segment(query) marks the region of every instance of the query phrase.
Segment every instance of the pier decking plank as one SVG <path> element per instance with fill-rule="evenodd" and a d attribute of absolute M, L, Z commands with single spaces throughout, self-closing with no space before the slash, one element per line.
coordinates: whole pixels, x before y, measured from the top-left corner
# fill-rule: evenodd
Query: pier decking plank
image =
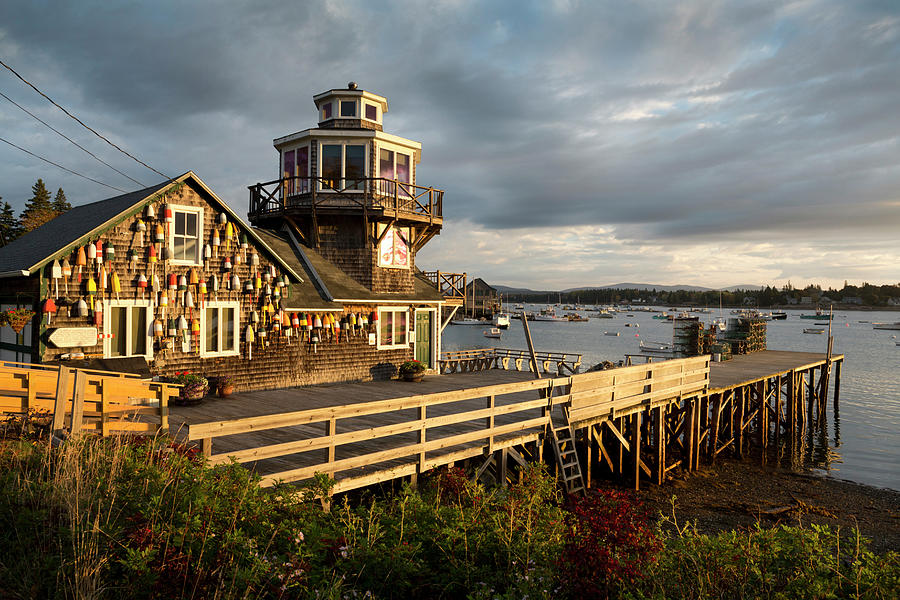
<path fill-rule="evenodd" d="M 823 353 L 812 353 L 785 351 L 766 350 L 759 352 L 742 355 L 736 355 L 729 361 L 710 364 L 710 392 L 718 392 L 789 372 L 798 369 L 805 369 L 824 364 L 827 356 Z M 838 360 L 843 359 L 843 355 L 833 355 L 833 359 Z"/>

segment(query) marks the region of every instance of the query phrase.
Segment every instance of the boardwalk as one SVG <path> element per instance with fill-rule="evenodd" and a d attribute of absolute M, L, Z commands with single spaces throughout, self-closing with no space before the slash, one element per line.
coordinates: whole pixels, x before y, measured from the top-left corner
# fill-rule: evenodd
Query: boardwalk
<path fill-rule="evenodd" d="M 337 492 L 418 473 L 425 469 L 460 460 L 508 452 L 518 460 L 532 448 L 531 460 L 541 456 L 538 447 L 552 413 L 547 410 L 548 394 L 568 421 L 571 407 L 572 425 L 590 445 L 594 439 L 602 449 L 604 431 L 623 450 L 598 455 L 613 467 L 612 453 L 618 452 L 618 472 L 624 475 L 629 448 L 637 448 L 634 474 L 652 472 L 639 449 L 650 440 L 656 445 L 656 479 L 661 481 L 668 470 L 678 465 L 660 449 L 671 441 L 687 451 L 685 468 L 696 468 L 702 444 L 714 456 L 723 449 L 724 436 L 739 437 L 743 427 L 722 428 L 697 414 L 710 398 L 727 403 L 722 391 L 750 389 L 791 373 L 810 373 L 826 363 L 823 354 L 768 351 L 735 357 L 732 361 L 709 364 L 700 379 L 678 375 L 678 366 L 686 361 L 669 361 L 604 372 L 534 381 L 531 373 L 499 369 L 428 377 L 421 384 L 391 381 L 346 384 L 243 393 L 195 407 L 173 407 L 170 414 L 171 430 L 183 438 L 201 442 L 212 463 L 228 462 L 233 456 L 262 475 L 264 484 L 308 479 L 315 471 L 328 472 L 338 480 Z M 657 433 L 651 437 L 648 423 L 652 417 Z M 711 414 L 718 419 L 724 409 L 716 407 Z M 646 412 L 642 426 L 639 413 Z"/>

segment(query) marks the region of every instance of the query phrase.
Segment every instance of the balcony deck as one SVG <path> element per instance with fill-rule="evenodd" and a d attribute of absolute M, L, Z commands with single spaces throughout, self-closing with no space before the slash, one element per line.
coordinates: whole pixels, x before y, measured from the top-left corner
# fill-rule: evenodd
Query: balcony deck
<path fill-rule="evenodd" d="M 337 180 L 319 177 L 291 177 L 250 186 L 250 205 L 249 216 L 252 222 L 272 217 L 295 214 L 364 214 L 372 220 L 389 219 L 426 224 L 438 227 L 442 226 L 442 209 L 443 191 L 383 178 L 363 178 L 351 180 Z"/>

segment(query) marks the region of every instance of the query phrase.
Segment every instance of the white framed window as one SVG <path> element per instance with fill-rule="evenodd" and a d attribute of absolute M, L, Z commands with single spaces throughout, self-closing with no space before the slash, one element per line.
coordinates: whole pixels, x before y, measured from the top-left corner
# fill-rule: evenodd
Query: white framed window
<path fill-rule="evenodd" d="M 282 156 L 282 176 L 284 180 L 284 194 L 288 196 L 299 194 L 309 193 L 309 179 L 295 179 L 295 177 L 305 178 L 309 176 L 309 146 L 305 145 L 288 150 L 283 151 Z"/>
<path fill-rule="evenodd" d="M 397 181 L 379 181 L 380 193 L 393 196 L 396 191 L 401 197 L 410 197 L 411 172 L 412 154 L 385 148 L 380 148 L 378 152 L 378 176 L 383 179 Z"/>
<path fill-rule="evenodd" d="M 340 116 L 343 118 L 353 118 L 357 116 L 357 100 L 345 100 L 343 99 L 339 101 L 340 107 Z"/>
<path fill-rule="evenodd" d="M 374 104 L 366 102 L 364 104 L 364 118 L 369 121 L 378 122 L 378 107 Z"/>
<path fill-rule="evenodd" d="M 321 120 L 324 121 L 332 119 L 333 115 L 332 111 L 333 109 L 333 105 L 331 101 L 324 103 L 321 107 Z"/>
<path fill-rule="evenodd" d="M 103 358 L 118 358 L 142 356 L 150 360 L 153 355 L 152 332 L 152 317 L 147 300 L 124 301 L 120 300 L 107 300 L 105 304 L 105 310 L 103 328 Z"/>
<path fill-rule="evenodd" d="M 170 227 L 169 242 L 172 253 L 172 263 L 178 265 L 187 265 L 196 266 L 202 264 L 202 251 L 203 219 L 204 213 L 202 207 L 184 206 L 172 206 L 174 222 Z"/>
<path fill-rule="evenodd" d="M 240 305 L 238 301 L 228 302 L 222 301 L 207 302 L 201 313 L 201 356 L 229 356 L 239 354 L 239 318 Z"/>
<path fill-rule="evenodd" d="M 361 190 L 365 189 L 365 178 L 368 172 L 368 161 L 367 144 L 332 142 L 322 142 L 320 146 L 319 159 L 319 172 L 322 178 L 320 189 L 324 191 L 340 190 L 344 189 Z"/>
<path fill-rule="evenodd" d="M 409 330 L 408 315 L 408 311 L 406 307 L 381 307 L 377 309 L 378 318 L 377 339 L 377 349 L 408 348 L 409 346 L 408 336 Z"/>

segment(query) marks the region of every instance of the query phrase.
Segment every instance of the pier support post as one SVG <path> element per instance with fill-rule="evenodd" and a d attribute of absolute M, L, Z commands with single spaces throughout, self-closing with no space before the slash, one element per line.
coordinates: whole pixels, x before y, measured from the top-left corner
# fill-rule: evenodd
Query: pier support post
<path fill-rule="evenodd" d="M 665 407 L 661 406 L 655 409 L 655 437 L 657 456 L 656 455 L 657 468 L 656 479 L 657 485 L 662 485 L 665 479 L 666 455 L 666 441 L 665 418 Z"/>
<path fill-rule="evenodd" d="M 634 489 L 639 491 L 639 486 L 641 467 L 641 412 L 639 411 L 632 414 L 632 434 L 631 438 L 634 472 Z"/>

